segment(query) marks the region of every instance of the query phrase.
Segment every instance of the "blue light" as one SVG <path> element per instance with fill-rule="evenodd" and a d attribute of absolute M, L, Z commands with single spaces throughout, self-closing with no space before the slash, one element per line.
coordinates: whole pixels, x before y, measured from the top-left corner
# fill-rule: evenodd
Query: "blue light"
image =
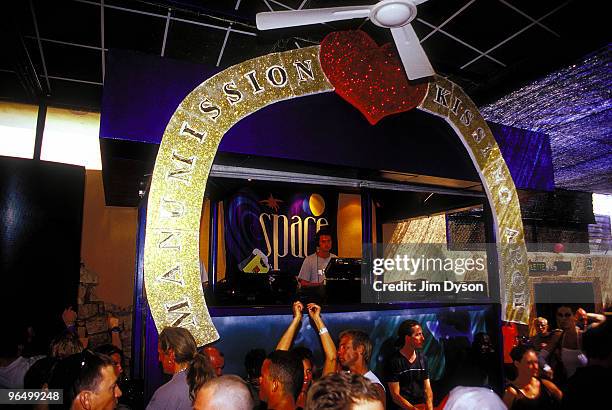
<path fill-rule="evenodd" d="M 612 101 L 610 94 L 612 87 L 612 75 L 610 54 L 612 45 L 609 45 L 573 65 L 560 70 L 515 91 L 495 102 L 479 109 L 487 120 L 506 125 L 545 133 L 550 136 L 555 177 L 555 185 L 559 188 L 612 194 L 612 110 Z"/>

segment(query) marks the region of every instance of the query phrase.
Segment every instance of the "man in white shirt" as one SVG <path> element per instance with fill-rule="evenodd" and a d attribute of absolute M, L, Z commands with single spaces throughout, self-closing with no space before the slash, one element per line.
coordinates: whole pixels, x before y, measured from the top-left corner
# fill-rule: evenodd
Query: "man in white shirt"
<path fill-rule="evenodd" d="M 326 326 L 321 317 L 321 306 L 311 303 L 307 306 L 309 316 L 311 317 L 320 336 L 326 359 L 323 370 L 323 376 L 332 373 L 337 372 L 341 373 L 346 370 L 353 374 L 361 375 L 373 383 L 379 399 L 384 406 L 386 402 L 386 394 L 385 389 L 382 383 L 378 378 L 369 368 L 369 363 L 373 349 L 371 341 L 366 333 L 362 331 L 352 329 L 341 332 L 339 336 L 339 345 L 337 351 Z M 339 363 L 342 368 L 342 370 L 335 365 Z"/>
<path fill-rule="evenodd" d="M 316 252 L 306 257 L 303 263 L 298 276 L 298 281 L 301 288 L 319 288 L 324 285 L 324 271 L 331 259 L 332 258 L 336 258 L 338 256 L 331 253 L 332 243 L 332 236 L 329 230 L 320 229 L 317 233 L 315 237 L 317 248 Z"/>
<path fill-rule="evenodd" d="M 373 383 L 381 402 L 385 405 L 386 395 L 384 387 L 382 383 L 379 379 L 369 368 L 369 363 L 372 352 L 372 343 L 368 336 L 365 332 L 358 330 L 351 329 L 340 332 L 338 350 L 337 354 L 340 365 L 351 373 L 362 375 Z"/>
<path fill-rule="evenodd" d="M 0 340 L 0 389 L 22 389 L 24 386 L 24 377 L 29 368 L 38 360 L 45 356 L 37 356 L 28 358 L 18 355 L 18 339 L 14 332 L 7 332 Z"/>

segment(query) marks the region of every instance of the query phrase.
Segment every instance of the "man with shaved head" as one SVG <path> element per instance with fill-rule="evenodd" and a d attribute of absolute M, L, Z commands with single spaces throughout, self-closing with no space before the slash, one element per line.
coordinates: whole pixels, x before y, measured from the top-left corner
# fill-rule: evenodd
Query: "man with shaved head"
<path fill-rule="evenodd" d="M 193 410 L 253 410 L 254 404 L 249 388 L 246 383 L 240 377 L 233 375 L 223 375 L 207 382 L 198 390 L 193 406 Z"/>

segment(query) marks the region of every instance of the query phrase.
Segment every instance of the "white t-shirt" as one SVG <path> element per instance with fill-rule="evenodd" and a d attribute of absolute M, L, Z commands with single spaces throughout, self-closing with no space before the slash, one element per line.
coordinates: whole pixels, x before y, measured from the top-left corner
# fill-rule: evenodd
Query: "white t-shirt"
<path fill-rule="evenodd" d="M 370 370 L 362 376 L 369 380 L 373 383 L 381 385 L 385 391 L 387 391 L 386 390 L 383 384 L 375 374 Z"/>
<path fill-rule="evenodd" d="M 323 283 L 324 279 L 324 271 L 331 259 L 332 258 L 337 258 L 337 256 L 330 253 L 330 256 L 326 258 L 319 257 L 316 252 L 310 255 L 305 258 L 299 273 L 298 278 L 303 280 L 315 283 Z"/>
<path fill-rule="evenodd" d="M 7 389 L 23 389 L 24 385 L 24 377 L 29 368 L 38 360 L 45 356 L 36 356 L 29 358 L 25 358 L 20 356 L 14 361 L 6 367 L 0 367 L 0 388 Z"/>

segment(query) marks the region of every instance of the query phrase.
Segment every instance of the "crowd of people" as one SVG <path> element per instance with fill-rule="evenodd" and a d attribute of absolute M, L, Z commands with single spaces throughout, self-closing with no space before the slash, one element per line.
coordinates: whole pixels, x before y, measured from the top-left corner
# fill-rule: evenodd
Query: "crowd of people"
<path fill-rule="evenodd" d="M 434 397 L 427 359 L 422 352 L 426 337 L 419 322 L 407 319 L 398 326 L 394 352 L 385 358 L 383 374 L 377 374 L 370 368 L 373 346 L 368 333 L 355 329 L 345 329 L 333 338 L 324 322 L 319 304 L 311 303 L 305 306 L 299 301 L 292 305 L 293 318 L 272 353 L 253 348 L 245 357 L 246 378 L 224 374 L 225 356 L 216 346 L 206 346 L 199 350 L 193 336 L 185 328 L 167 327 L 159 334 L 158 355 L 161 366 L 170 379 L 157 389 L 146 406 L 147 410 L 177 409 L 236 410 L 267 409 L 377 409 L 392 408 L 428 410 L 437 409 L 544 409 L 601 408 L 592 404 L 605 399 L 612 374 L 612 325 L 604 317 L 562 305 L 556 311 L 558 329 L 550 331 L 546 319 L 540 317 L 534 320 L 535 336 L 516 344 L 510 353 L 513 371 L 507 373 L 506 387 L 501 398 L 487 386 L 487 377 L 477 377 L 452 389 L 445 397 Z M 67 321 L 68 328 L 53 340 L 46 355 L 26 355 L 10 336 L 0 338 L 0 388 L 63 389 L 63 408 L 84 410 L 143 408 L 144 402 L 124 400 L 122 390 L 129 389 L 123 370 L 123 354 L 119 346 L 109 344 L 86 349 Z M 319 337 L 324 354 L 323 363 L 314 363 L 312 351 L 303 346 L 292 346 L 304 318 L 308 317 Z M 486 369 L 482 362 L 492 360 L 489 336 L 483 333 L 476 335 L 470 356 L 479 369 Z M 48 408 L 49 404 L 39 403 L 34 408 Z M 469 372 L 469 365 L 458 370 Z"/>
<path fill-rule="evenodd" d="M 534 320 L 535 335 L 528 340 L 516 344 L 510 353 L 514 370 L 509 376 L 503 399 L 507 407 L 512 410 L 531 409 L 572 409 L 580 407 L 600 408 L 607 399 L 606 387 L 612 382 L 612 323 L 605 321 L 605 316 L 587 312 L 583 309 L 562 305 L 555 310 L 557 328 L 551 331 L 547 319 L 540 316 Z"/>
<path fill-rule="evenodd" d="M 103 344 L 91 349 L 86 349 L 81 338 L 77 336 L 72 318 L 76 318 L 76 313 L 68 308 L 63 315 L 65 329 L 53 339 L 45 352 L 33 338 L 22 339 L 18 333 L 7 332 L 0 340 L 0 389 L 29 389 L 41 391 L 52 390 L 63 391 L 62 406 L 71 409 L 102 409 L 127 408 L 123 406 L 118 406 L 118 399 L 123 395 L 119 383 L 125 376 L 123 370 L 123 353 L 121 349 L 118 334 L 111 329 L 111 340 L 118 345 Z M 50 403 L 33 403 L 33 409 L 48 409 Z M 109 322 L 114 330 L 116 318 L 109 318 Z"/>

